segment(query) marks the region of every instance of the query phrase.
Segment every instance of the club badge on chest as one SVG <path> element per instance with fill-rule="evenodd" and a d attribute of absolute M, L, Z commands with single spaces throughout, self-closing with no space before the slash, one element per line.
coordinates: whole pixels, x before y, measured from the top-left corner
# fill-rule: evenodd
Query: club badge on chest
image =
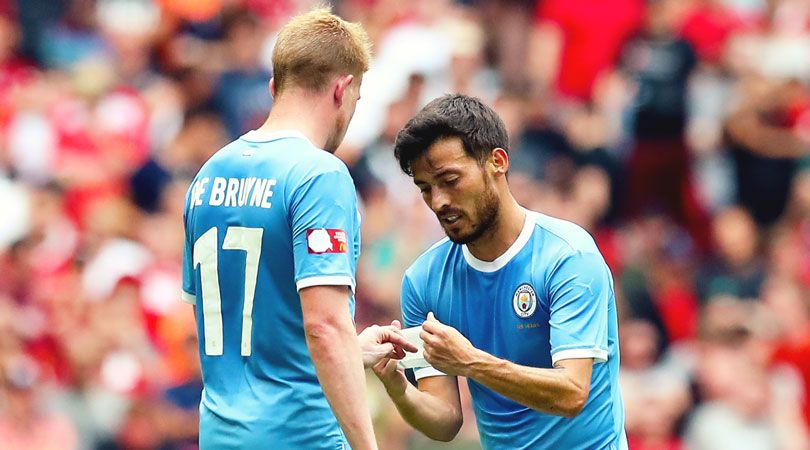
<path fill-rule="evenodd" d="M 529 318 L 534 315 L 537 305 L 536 293 L 533 287 L 527 283 L 522 283 L 516 290 L 513 296 L 513 308 L 518 317 L 525 319 Z"/>

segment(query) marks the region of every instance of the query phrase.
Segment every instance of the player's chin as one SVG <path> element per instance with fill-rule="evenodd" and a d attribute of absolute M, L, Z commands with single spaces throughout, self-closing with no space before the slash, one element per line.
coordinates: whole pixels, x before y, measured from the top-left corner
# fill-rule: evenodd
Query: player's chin
<path fill-rule="evenodd" d="M 457 244 L 468 244 L 471 240 L 472 233 L 468 232 L 464 232 L 462 228 L 454 224 L 453 226 L 443 226 L 445 233 L 451 241 Z"/>

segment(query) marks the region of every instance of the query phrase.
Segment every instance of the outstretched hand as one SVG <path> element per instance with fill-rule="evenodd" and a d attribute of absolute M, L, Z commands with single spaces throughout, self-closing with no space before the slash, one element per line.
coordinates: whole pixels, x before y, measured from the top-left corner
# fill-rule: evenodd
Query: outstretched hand
<path fill-rule="evenodd" d="M 373 366 L 383 359 L 391 359 L 398 360 L 404 358 L 406 351 L 412 353 L 417 351 L 417 347 L 412 344 L 402 335 L 400 331 L 402 327 L 398 320 L 394 320 L 390 325 L 386 326 L 372 325 L 361 332 L 358 336 L 362 352 L 364 367 L 368 368 Z"/>

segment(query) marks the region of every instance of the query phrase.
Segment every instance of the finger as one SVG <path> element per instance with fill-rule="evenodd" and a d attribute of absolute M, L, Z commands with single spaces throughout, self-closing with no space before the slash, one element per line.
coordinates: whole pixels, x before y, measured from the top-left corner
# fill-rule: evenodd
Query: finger
<path fill-rule="evenodd" d="M 439 329 L 440 325 L 437 321 L 428 319 L 424 323 L 423 321 L 422 328 L 423 332 L 436 333 Z"/>
<path fill-rule="evenodd" d="M 408 341 L 406 337 L 402 335 L 399 331 L 391 328 L 384 330 L 381 336 L 383 342 L 387 342 L 392 344 L 396 346 L 402 347 L 403 349 L 412 353 L 416 352 L 418 350 L 416 346 L 412 343 Z"/>
<path fill-rule="evenodd" d="M 404 358 L 406 355 L 405 351 L 402 347 L 398 346 L 394 346 L 393 353 L 393 358 L 398 359 L 398 360 Z"/>
<path fill-rule="evenodd" d="M 395 346 L 390 343 L 385 342 L 380 344 L 377 348 L 375 353 L 378 355 L 386 357 L 386 358 L 394 354 L 395 350 Z"/>
<path fill-rule="evenodd" d="M 388 364 L 391 360 L 387 358 L 382 358 L 374 364 L 372 365 L 372 369 L 376 375 L 382 375 L 385 371 L 386 367 L 387 369 Z"/>
<path fill-rule="evenodd" d="M 400 321 L 398 320 L 394 320 L 391 322 L 391 326 L 399 330 L 403 329 L 402 328 L 402 325 Z"/>
<path fill-rule="evenodd" d="M 405 352 L 400 346 L 392 345 L 390 352 L 386 354 L 386 357 L 390 359 L 394 359 L 398 360 L 402 359 L 406 356 Z"/>
<path fill-rule="evenodd" d="M 427 333 L 425 336 L 421 336 L 425 347 L 430 347 L 434 348 L 439 346 L 443 343 L 442 342 L 441 338 L 440 338 L 435 335 Z"/>

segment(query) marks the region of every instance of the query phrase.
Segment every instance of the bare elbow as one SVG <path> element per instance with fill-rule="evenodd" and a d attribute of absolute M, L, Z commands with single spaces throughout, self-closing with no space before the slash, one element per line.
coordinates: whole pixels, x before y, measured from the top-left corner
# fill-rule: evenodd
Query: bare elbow
<path fill-rule="evenodd" d="M 570 395 L 560 407 L 560 415 L 567 418 L 573 418 L 579 415 L 587 402 L 588 396 L 588 391 L 578 390 Z"/>
<path fill-rule="evenodd" d="M 437 441 L 445 442 L 449 442 L 453 440 L 458 434 L 461 428 L 463 422 L 460 417 L 453 420 L 453 422 L 449 424 L 429 437 Z"/>
<path fill-rule="evenodd" d="M 339 332 L 340 325 L 334 320 L 328 317 L 324 317 L 324 318 L 305 320 L 304 325 L 305 336 L 308 341 L 321 342 L 330 342 Z"/>
<path fill-rule="evenodd" d="M 452 411 L 449 416 L 435 422 L 433 427 L 426 429 L 420 427 L 420 430 L 428 437 L 433 440 L 444 442 L 450 442 L 457 436 L 463 424 L 463 414 L 459 411 Z"/>
<path fill-rule="evenodd" d="M 454 431 L 456 432 L 448 433 L 442 433 L 432 437 L 434 440 L 442 442 L 449 442 L 453 440 L 456 436 L 458 432 L 459 431 Z"/>

